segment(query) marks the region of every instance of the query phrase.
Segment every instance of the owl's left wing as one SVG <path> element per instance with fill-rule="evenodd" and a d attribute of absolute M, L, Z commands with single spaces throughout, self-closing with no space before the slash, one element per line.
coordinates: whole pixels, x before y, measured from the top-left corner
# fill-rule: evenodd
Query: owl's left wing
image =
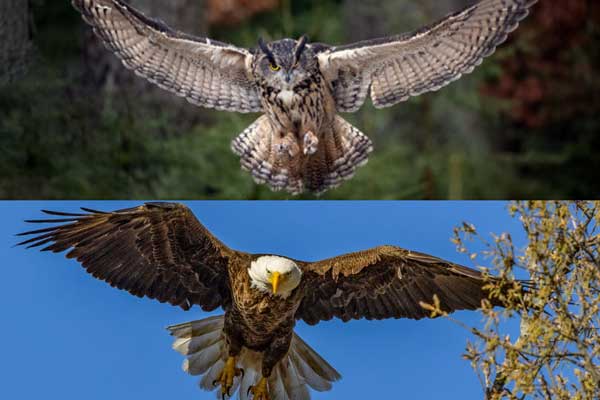
<path fill-rule="evenodd" d="M 296 319 L 301 319 L 310 325 L 337 317 L 344 321 L 363 318 L 370 319 L 402 318 L 421 319 L 429 316 L 430 312 L 421 307 L 420 302 L 432 304 L 434 295 L 438 297 L 442 309 L 449 312 L 464 309 L 474 309 L 479 308 L 483 299 L 489 299 L 493 305 L 502 305 L 496 298 L 492 298 L 485 288 L 486 282 L 480 272 L 428 255 L 392 246 L 383 246 L 364 251 L 347 254 L 310 264 L 302 264 L 304 291 L 304 297 L 296 315 Z"/>
<path fill-rule="evenodd" d="M 125 66 L 146 79 L 196 105 L 220 110 L 240 112 L 257 112 L 262 110 L 259 94 L 251 78 L 250 67 L 253 56 L 248 50 L 205 38 L 197 38 L 173 30 L 159 21 L 148 18 L 122 0 L 72 0 L 73 6 L 81 12 L 85 21 L 93 27 L 96 34 L 102 39 L 106 46 L 120 58 Z"/>
<path fill-rule="evenodd" d="M 459 12 L 449 15 L 436 23 L 411 33 L 329 48 L 318 55 L 321 71 L 331 83 L 338 110 L 342 112 L 355 112 L 361 107 L 370 91 L 372 100 L 376 108 L 388 107 L 423 93 L 437 90 L 469 73 L 497 48 L 528 14 L 530 8 L 538 0 L 484 0 Z"/>

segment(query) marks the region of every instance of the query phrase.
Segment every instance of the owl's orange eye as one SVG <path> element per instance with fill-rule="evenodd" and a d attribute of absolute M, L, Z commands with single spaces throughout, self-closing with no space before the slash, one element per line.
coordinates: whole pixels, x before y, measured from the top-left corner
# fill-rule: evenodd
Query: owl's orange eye
<path fill-rule="evenodd" d="M 281 68 L 280 66 L 275 64 L 271 64 L 270 67 L 271 70 L 277 72 L 275 71 L 279 71 Z"/>

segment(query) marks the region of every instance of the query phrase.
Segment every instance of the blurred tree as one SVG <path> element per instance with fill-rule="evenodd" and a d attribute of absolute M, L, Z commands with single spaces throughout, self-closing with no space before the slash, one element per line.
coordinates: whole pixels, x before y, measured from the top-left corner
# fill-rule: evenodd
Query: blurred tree
<path fill-rule="evenodd" d="M 208 23 L 212 25 L 234 25 L 239 23 L 258 13 L 274 9 L 279 5 L 279 0 L 207 0 Z"/>
<path fill-rule="evenodd" d="M 356 41 L 378 37 L 387 36 L 392 32 L 398 33 L 411 31 L 419 28 L 424 24 L 430 24 L 450 13 L 461 9 L 474 3 L 470 0 L 444 0 L 419 2 L 415 1 L 373 0 L 344 0 L 344 16 L 347 22 L 346 31 L 348 41 Z"/>
<path fill-rule="evenodd" d="M 597 44 L 600 39 L 600 2 L 584 0 L 571 0 L 558 7 L 553 2 L 540 1 L 534 8 L 529 22 L 514 33 L 508 46 L 500 50 L 497 56 L 500 63 L 500 69 L 493 74 L 481 90 L 484 95 L 497 98 L 506 105 L 501 111 L 502 123 L 506 128 L 503 135 L 497 135 L 496 142 L 499 149 L 523 177 L 547 175 L 561 181 L 573 198 L 597 198 L 600 193 L 600 186 L 597 172 L 600 168 L 600 159 L 597 155 L 597 149 L 600 145 L 600 102 L 597 95 L 600 91 L 600 48 Z"/>
<path fill-rule="evenodd" d="M 600 23 L 600 7 L 587 0 L 571 0 L 558 8 L 547 2 L 540 2 L 531 17 L 536 23 L 518 31 L 513 35 L 512 40 L 516 42 L 516 55 L 512 54 L 502 61 L 503 73 L 484 86 L 484 93 L 512 101 L 512 107 L 506 110 L 505 114 L 514 122 L 530 128 L 547 127 L 563 119 L 576 118 L 584 113 L 592 111 L 597 104 L 586 104 L 590 92 L 600 91 L 600 83 L 597 77 L 599 64 L 592 47 L 596 46 L 597 30 L 594 26 Z"/>
<path fill-rule="evenodd" d="M 466 242 L 475 239 L 482 240 L 487 247 L 485 255 L 490 258 L 499 281 L 490 281 L 491 292 L 502 299 L 508 308 L 499 311 L 490 307 L 489 303 L 482 305 L 486 325 L 482 328 L 466 326 L 475 336 L 475 341 L 468 343 L 465 358 L 470 361 L 478 375 L 489 400 L 534 398 L 539 399 L 572 399 L 583 400 L 600 398 L 600 202 L 538 202 L 516 202 L 510 206 L 511 215 L 520 219 L 528 241 L 525 249 L 517 252 L 510 235 L 505 234 L 494 236 L 493 242 L 489 243 L 477 233 L 475 227 L 466 223 L 455 231 L 455 241 L 460 252 L 468 252 Z M 533 288 L 524 294 L 519 283 L 513 283 L 512 290 L 506 291 L 507 281 L 525 271 Z M 516 317 L 520 317 L 520 331 L 515 331 L 509 322 Z M 433 313 L 441 312 L 432 306 Z M 474 260 L 478 254 L 470 254 Z"/>
<path fill-rule="evenodd" d="M 23 74 L 27 67 L 32 51 L 32 29 L 29 2 L 25 0 L 1 0 L 0 6 L 0 85 L 5 84 L 15 79 Z"/>

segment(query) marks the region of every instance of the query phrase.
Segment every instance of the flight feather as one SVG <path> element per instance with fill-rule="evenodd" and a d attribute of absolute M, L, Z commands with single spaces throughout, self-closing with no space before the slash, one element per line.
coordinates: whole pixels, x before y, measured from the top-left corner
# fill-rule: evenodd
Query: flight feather
<path fill-rule="evenodd" d="M 76 214 L 47 211 L 46 213 L 59 217 L 55 219 L 28 221 L 35 223 L 67 223 L 60 225 L 23 233 L 19 236 L 33 236 L 18 244 L 33 247 L 47 246 L 42 250 L 56 252 L 69 251 L 66 257 L 78 260 L 89 273 L 113 286 L 141 297 L 145 296 L 188 309 L 196 304 L 208 311 L 227 304 L 231 299 L 228 281 L 228 262 L 236 253 L 217 240 L 194 216 L 188 208 L 180 204 L 162 203 L 148 203 L 142 206 L 108 213 L 85 209 L 85 213 Z"/>
<path fill-rule="evenodd" d="M 147 17 L 121 0 L 72 0 L 74 7 L 82 13 L 84 20 L 94 28 L 94 32 L 100 37 L 107 47 L 119 57 L 125 66 L 153 83 L 186 99 L 192 103 L 200 106 L 222 110 L 241 112 L 257 112 L 262 110 L 259 94 L 251 78 L 249 68 L 253 56 L 248 50 L 206 38 L 196 37 L 173 30 L 160 21 Z"/>

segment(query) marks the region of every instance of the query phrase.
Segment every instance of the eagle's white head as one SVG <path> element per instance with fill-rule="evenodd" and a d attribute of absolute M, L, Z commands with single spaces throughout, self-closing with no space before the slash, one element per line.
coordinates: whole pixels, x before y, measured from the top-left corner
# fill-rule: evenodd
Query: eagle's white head
<path fill-rule="evenodd" d="M 252 287 L 264 292 L 287 298 L 296 287 L 300 284 L 302 272 L 294 261 L 278 256 L 262 256 L 252 261 L 248 271 L 251 281 Z"/>

